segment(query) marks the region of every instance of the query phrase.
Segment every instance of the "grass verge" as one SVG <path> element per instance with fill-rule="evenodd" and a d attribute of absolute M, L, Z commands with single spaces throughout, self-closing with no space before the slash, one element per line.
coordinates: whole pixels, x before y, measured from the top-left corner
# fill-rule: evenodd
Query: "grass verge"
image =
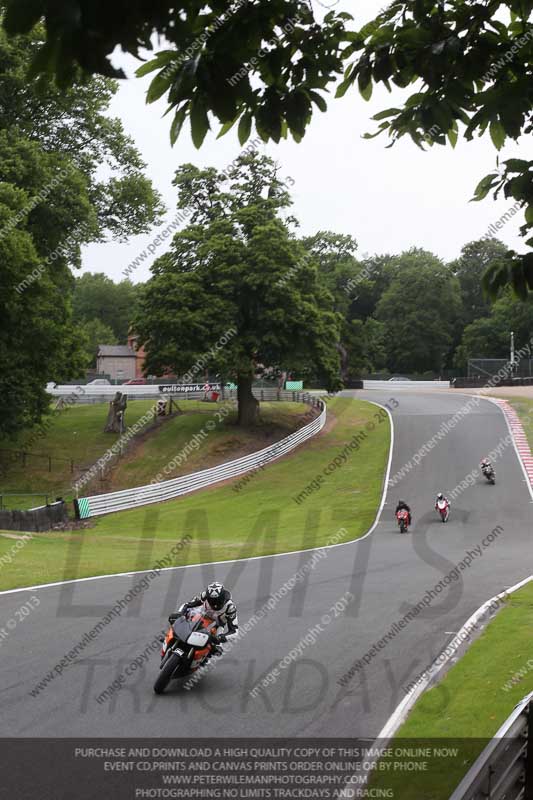
<path fill-rule="evenodd" d="M 37 438 L 34 431 L 28 431 L 19 436 L 0 441 L 0 448 L 8 450 L 25 450 L 28 454 L 24 467 L 20 458 L 11 461 L 11 455 L 0 453 L 2 473 L 0 479 L 0 489 L 5 492 L 37 493 L 53 496 L 72 496 L 71 485 L 73 480 L 79 473 L 72 475 L 70 461 L 78 466 L 89 467 L 118 440 L 119 435 L 102 432 L 107 418 L 108 406 L 107 402 L 88 405 L 72 405 L 47 419 L 41 429 L 43 435 Z M 126 424 L 131 427 L 154 405 L 154 400 L 136 400 L 128 403 L 126 414 Z M 12 498 L 17 501 L 15 506 L 11 503 L 9 507 L 29 507 L 38 504 L 32 501 L 21 506 L 19 498 Z M 49 472 L 48 456 L 52 462 L 52 471 Z M 31 446 L 25 445 L 28 441 L 32 442 Z"/>
<path fill-rule="evenodd" d="M 410 773 L 407 781 L 405 774 L 385 773 L 372 780 L 372 788 L 392 789 L 395 797 L 405 800 L 447 800 L 482 750 L 488 739 L 492 738 L 517 703 L 533 689 L 533 582 L 508 597 L 505 606 L 463 656 L 438 684 L 423 694 L 392 742 L 392 747 L 400 747 L 406 739 L 419 745 L 434 744 L 433 739 L 446 740 L 447 745 L 460 747 L 462 758 L 448 758 L 435 761 L 430 772 Z"/>
<path fill-rule="evenodd" d="M 180 552 L 176 565 L 223 560 L 285 552 L 323 545 L 343 526 L 346 530 L 343 539 L 350 540 L 363 535 L 372 524 L 380 501 L 384 474 L 389 452 L 390 430 L 388 417 L 374 405 L 349 398 L 336 398 L 329 403 L 329 422 L 323 433 L 283 459 L 253 474 L 238 492 L 237 484 L 229 483 L 176 500 L 95 519 L 94 526 L 81 532 L 40 534 L 33 537 L 17 554 L 10 566 L 0 569 L 0 589 L 116 572 L 147 569 L 168 553 L 173 544 L 190 533 L 192 542 Z M 10 552 L 14 545 L 13 538 L 0 537 L 0 556 Z M 310 490 L 307 498 L 298 503 L 294 499 L 314 481 L 318 488 Z M 359 440 L 342 458 L 343 449 L 356 435 Z"/>
<path fill-rule="evenodd" d="M 3 506 L 10 508 L 28 508 L 45 503 L 44 495 L 53 500 L 58 495 L 71 500 L 73 496 L 72 483 L 81 473 L 77 470 L 71 475 L 71 459 L 77 466 L 90 467 L 118 440 L 119 434 L 103 433 L 108 411 L 108 403 L 71 406 L 50 418 L 42 436 L 30 447 L 24 447 L 24 441 L 31 438 L 31 432 L 23 437 L 1 442 L 0 447 L 13 450 L 24 449 L 28 453 L 24 467 L 19 458 L 6 465 L 4 453 L 4 473 L 0 478 L 0 493 L 8 493 Z M 157 428 L 150 428 L 150 423 L 131 443 L 129 450 L 117 463 L 103 487 L 104 491 L 114 491 L 146 484 L 178 454 L 204 427 L 207 421 L 214 417 L 216 406 L 198 401 L 179 401 L 183 414 L 166 420 Z M 262 425 L 253 432 L 240 430 L 235 426 L 236 412 L 231 412 L 218 420 L 200 450 L 192 450 L 177 467 L 165 474 L 165 479 L 215 465 L 258 449 L 291 433 L 309 408 L 304 403 L 262 403 Z M 126 424 L 132 427 L 154 404 L 155 400 L 136 400 L 129 402 L 126 414 Z M 94 484 L 82 494 L 93 494 L 96 490 Z M 39 495 L 23 496 L 35 492 Z"/>
<path fill-rule="evenodd" d="M 266 402 L 261 404 L 261 420 L 259 426 L 253 430 L 237 428 L 237 413 L 233 409 L 222 418 L 217 406 L 199 402 L 192 409 L 184 402 L 179 403 L 185 413 L 167 420 L 164 425 L 146 437 L 127 455 L 118 464 L 113 472 L 110 491 L 145 485 L 156 475 L 168 466 L 161 479 L 166 480 L 213 466 L 255 451 L 287 436 L 300 426 L 309 408 L 306 404 L 289 402 Z M 199 435 L 202 431 L 209 435 L 203 440 Z M 206 428 L 206 423 L 214 428 Z"/>

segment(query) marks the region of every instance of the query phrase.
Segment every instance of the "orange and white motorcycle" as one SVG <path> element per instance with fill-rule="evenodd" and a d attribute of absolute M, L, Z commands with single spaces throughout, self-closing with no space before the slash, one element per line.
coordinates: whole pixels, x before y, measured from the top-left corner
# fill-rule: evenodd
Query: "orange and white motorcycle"
<path fill-rule="evenodd" d="M 170 626 L 163 641 L 161 656 L 160 673 L 154 685 L 154 693 L 162 694 L 171 680 L 183 677 L 194 672 L 213 655 L 221 655 L 222 651 L 218 648 L 219 640 L 217 636 L 217 621 L 205 613 L 203 609 L 189 609 L 179 616 Z"/>

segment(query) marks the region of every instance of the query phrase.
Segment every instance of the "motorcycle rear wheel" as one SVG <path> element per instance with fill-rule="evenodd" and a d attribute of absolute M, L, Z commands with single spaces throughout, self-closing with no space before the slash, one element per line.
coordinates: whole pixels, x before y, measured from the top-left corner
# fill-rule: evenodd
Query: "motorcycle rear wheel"
<path fill-rule="evenodd" d="M 160 670 L 160 674 L 154 684 L 153 690 L 157 694 L 162 694 L 168 685 L 171 679 L 173 674 L 178 666 L 181 659 L 177 654 L 171 654 L 164 665 Z"/>

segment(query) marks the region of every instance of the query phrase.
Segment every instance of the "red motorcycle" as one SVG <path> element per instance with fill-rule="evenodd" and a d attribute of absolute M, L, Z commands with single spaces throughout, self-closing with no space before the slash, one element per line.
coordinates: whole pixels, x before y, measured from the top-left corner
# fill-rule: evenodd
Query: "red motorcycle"
<path fill-rule="evenodd" d="M 408 533 L 409 517 L 409 512 L 405 509 L 400 509 L 396 514 L 397 521 L 400 529 L 400 533 Z"/>
<path fill-rule="evenodd" d="M 445 523 L 448 521 L 450 510 L 450 504 L 445 498 L 437 500 L 436 509 L 439 512 L 442 522 Z"/>

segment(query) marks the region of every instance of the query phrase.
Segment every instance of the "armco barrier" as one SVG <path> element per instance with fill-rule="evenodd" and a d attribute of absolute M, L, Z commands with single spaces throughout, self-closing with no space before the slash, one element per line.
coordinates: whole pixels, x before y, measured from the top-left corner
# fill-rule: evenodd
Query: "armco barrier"
<path fill-rule="evenodd" d="M 320 414 L 310 423 L 284 439 L 259 451 L 212 468 L 166 481 L 116 492 L 79 498 L 75 502 L 76 515 L 81 519 L 134 508 L 171 499 L 214 484 L 221 481 L 236 477 L 260 467 L 286 454 L 321 431 L 326 421 L 326 406 L 324 402 L 307 394 L 282 392 L 281 395 L 290 395 L 292 399 L 308 402 L 321 408 Z M 264 392 L 270 390 L 258 390 Z"/>
<path fill-rule="evenodd" d="M 374 389 L 391 391 L 392 390 L 405 389 L 413 391 L 420 390 L 446 390 L 450 388 L 450 381 L 431 380 L 427 381 L 423 380 L 393 380 L 386 380 L 382 381 L 378 380 L 365 380 L 363 381 L 364 389 Z"/>
<path fill-rule="evenodd" d="M 520 702 L 478 758 L 452 795 L 449 800 L 533 800 L 533 692 Z"/>

